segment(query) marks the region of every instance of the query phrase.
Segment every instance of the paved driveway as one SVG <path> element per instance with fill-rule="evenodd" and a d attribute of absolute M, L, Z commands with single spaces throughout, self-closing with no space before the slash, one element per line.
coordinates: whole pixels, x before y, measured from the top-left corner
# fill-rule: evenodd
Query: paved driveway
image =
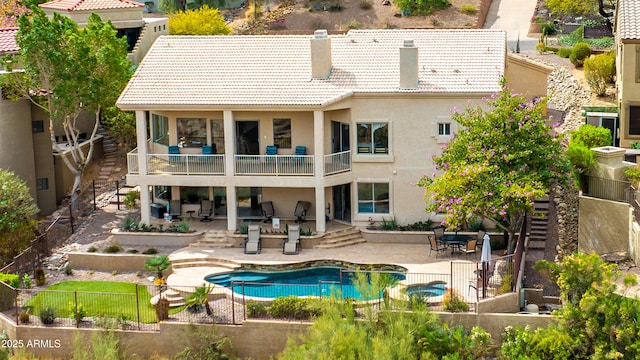
<path fill-rule="evenodd" d="M 489 10 L 484 26 L 485 29 L 503 29 L 507 31 L 508 51 L 515 52 L 519 38 L 520 51 L 529 51 L 534 50 L 539 38 L 530 38 L 527 36 L 529 29 L 531 20 L 534 15 L 536 0 L 493 0 L 492 4 Z"/>

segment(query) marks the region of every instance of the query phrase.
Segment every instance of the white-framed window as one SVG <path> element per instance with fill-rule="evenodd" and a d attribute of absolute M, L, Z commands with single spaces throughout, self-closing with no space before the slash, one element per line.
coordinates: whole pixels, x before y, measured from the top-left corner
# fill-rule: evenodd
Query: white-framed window
<path fill-rule="evenodd" d="M 36 180 L 36 190 L 40 191 L 43 190 L 48 190 L 49 188 L 48 182 L 48 178 L 39 178 L 37 179 Z"/>
<path fill-rule="evenodd" d="M 359 182 L 357 185 L 357 189 L 358 213 L 386 214 L 390 213 L 389 190 L 390 187 L 388 182 Z"/>
<path fill-rule="evenodd" d="M 438 128 L 438 136 L 451 136 L 451 123 L 441 122 L 437 124 Z"/>
<path fill-rule="evenodd" d="M 152 138 L 154 143 L 163 144 L 161 145 L 169 146 L 169 138 L 168 121 L 167 117 L 155 114 L 152 114 L 152 120 L 153 134 Z"/>
<path fill-rule="evenodd" d="M 273 118 L 273 130 L 274 144 L 280 149 L 291 149 L 292 145 L 291 124 L 291 119 L 287 118 Z"/>
<path fill-rule="evenodd" d="M 177 118 L 176 121 L 177 128 L 178 146 L 183 147 L 201 147 L 206 144 L 207 138 L 206 120 L 203 118 Z"/>
<path fill-rule="evenodd" d="M 389 123 L 385 122 L 372 122 L 366 123 L 357 123 L 357 154 L 389 154 Z"/>
<path fill-rule="evenodd" d="M 629 106 L 629 114 L 628 119 L 629 117 L 628 130 L 628 135 L 640 135 L 640 106 L 635 105 L 637 106 Z"/>

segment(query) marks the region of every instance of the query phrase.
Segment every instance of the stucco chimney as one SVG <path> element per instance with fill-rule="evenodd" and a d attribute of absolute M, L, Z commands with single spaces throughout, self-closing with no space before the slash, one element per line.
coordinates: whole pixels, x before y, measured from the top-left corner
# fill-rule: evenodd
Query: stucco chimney
<path fill-rule="evenodd" d="M 312 78 L 321 79 L 325 79 L 329 77 L 332 65 L 331 54 L 331 40 L 328 36 L 327 30 L 315 30 L 314 36 L 311 40 L 311 52 L 312 74 Z"/>
<path fill-rule="evenodd" d="M 418 86 L 418 49 L 415 45 L 413 40 L 404 40 L 403 46 L 400 49 L 400 76 L 399 87 L 402 89 L 416 89 Z"/>

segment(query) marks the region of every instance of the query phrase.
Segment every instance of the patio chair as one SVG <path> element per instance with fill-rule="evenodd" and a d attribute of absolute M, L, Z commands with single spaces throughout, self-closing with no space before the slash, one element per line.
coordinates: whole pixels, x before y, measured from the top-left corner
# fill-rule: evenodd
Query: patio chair
<path fill-rule="evenodd" d="M 445 228 L 442 226 L 438 226 L 434 228 L 433 229 L 435 239 L 437 242 L 441 242 L 441 238 L 444 234 L 445 232 Z"/>
<path fill-rule="evenodd" d="M 180 154 L 179 147 L 176 145 L 168 147 L 169 161 L 171 164 L 175 164 L 181 161 L 179 160 L 181 159 L 179 155 Z"/>
<path fill-rule="evenodd" d="M 261 203 L 261 211 L 264 218 L 265 218 L 263 222 L 268 223 L 266 222 L 271 222 L 273 217 L 275 213 L 274 207 L 272 201 L 265 201 Z"/>
<path fill-rule="evenodd" d="M 298 254 L 300 250 L 300 229 L 299 225 L 292 225 L 288 227 L 288 238 L 283 244 L 283 254 L 289 255 Z"/>
<path fill-rule="evenodd" d="M 182 215 L 181 202 L 180 200 L 171 200 L 169 204 L 169 215 L 171 216 L 171 220 L 178 220 L 180 219 Z"/>
<path fill-rule="evenodd" d="M 259 225 L 249 225 L 248 230 L 247 237 L 243 243 L 244 247 L 244 254 L 258 254 L 261 250 L 260 227 Z"/>
<path fill-rule="evenodd" d="M 466 245 L 467 246 L 462 247 L 461 245 L 460 250 L 461 252 L 466 254 L 467 260 L 469 255 L 469 254 L 473 254 L 477 259 L 477 251 L 476 249 L 477 239 L 473 239 L 469 241 L 468 241 Z"/>
<path fill-rule="evenodd" d="M 277 146 L 273 145 L 270 145 L 266 147 L 266 151 L 265 155 L 273 155 L 273 156 L 277 155 Z"/>
<path fill-rule="evenodd" d="M 431 254 L 431 252 L 435 251 L 436 253 L 436 259 L 437 257 L 439 252 L 443 252 L 447 250 L 447 245 L 436 240 L 437 239 L 433 236 L 429 235 L 430 248 L 429 257 Z"/>
<path fill-rule="evenodd" d="M 198 216 L 201 217 L 201 222 L 207 222 L 211 221 L 211 217 L 213 213 L 213 201 L 209 200 L 201 200 L 200 203 L 200 208 L 198 211 Z"/>
<path fill-rule="evenodd" d="M 305 221 L 306 219 L 306 215 L 311 206 L 311 203 L 307 201 L 298 201 L 296 205 L 296 207 L 294 211 L 294 215 L 296 218 L 296 223 L 301 223 Z"/>

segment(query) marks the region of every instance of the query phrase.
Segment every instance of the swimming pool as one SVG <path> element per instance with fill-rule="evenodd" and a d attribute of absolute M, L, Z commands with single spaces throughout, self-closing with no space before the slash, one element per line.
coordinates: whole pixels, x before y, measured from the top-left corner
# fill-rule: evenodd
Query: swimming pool
<path fill-rule="evenodd" d="M 408 285 L 406 289 L 407 295 L 412 296 L 418 296 L 426 300 L 427 298 L 441 296 L 447 291 L 446 282 L 442 281 L 435 281 L 425 284 L 416 284 Z"/>
<path fill-rule="evenodd" d="M 210 283 L 232 289 L 236 294 L 260 298 L 273 298 L 292 295 L 303 297 L 308 296 L 328 296 L 341 294 L 341 298 L 352 298 L 359 299 L 363 298 L 353 284 L 352 280 L 355 275 L 353 271 L 338 267 L 329 267 L 325 266 L 283 271 L 263 270 L 237 270 L 225 273 L 209 275 L 204 279 Z M 405 280 L 405 274 L 393 272 L 389 274 L 398 280 Z"/>

